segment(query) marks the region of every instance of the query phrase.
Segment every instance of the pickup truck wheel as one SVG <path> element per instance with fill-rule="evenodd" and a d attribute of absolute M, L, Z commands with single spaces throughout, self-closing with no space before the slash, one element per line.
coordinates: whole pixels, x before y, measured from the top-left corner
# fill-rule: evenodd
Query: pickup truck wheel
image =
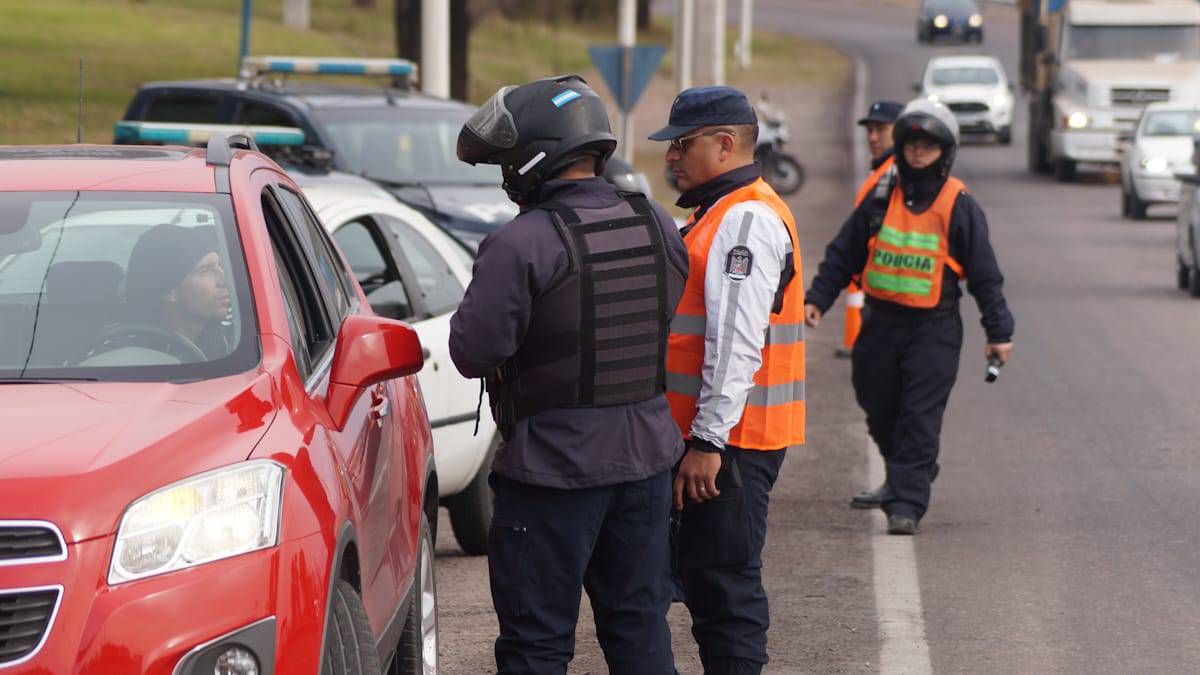
<path fill-rule="evenodd" d="M 1189 269 L 1177 255 L 1176 265 L 1177 281 L 1177 287 L 1181 290 L 1188 290 L 1190 285 L 1190 279 L 1191 275 Z"/>
<path fill-rule="evenodd" d="M 487 553 L 488 534 L 493 512 L 493 495 L 487 480 L 496 446 L 494 441 L 486 457 L 469 484 L 463 491 L 448 498 L 446 502 L 449 512 L 452 530 L 456 540 L 467 555 L 483 555 Z"/>
<path fill-rule="evenodd" d="M 394 659 L 387 675 L 425 675 L 437 673 L 439 669 L 439 640 L 438 611 L 432 531 L 426 516 L 422 516 L 417 565 L 414 578 L 413 595 L 406 621 Z"/>
<path fill-rule="evenodd" d="M 338 580 L 330 604 L 330 624 L 326 642 L 322 675 L 380 675 L 381 668 L 371 629 L 363 602 L 352 585 L 344 580 Z"/>
<path fill-rule="evenodd" d="M 1054 173 L 1056 178 L 1061 182 L 1072 182 L 1076 180 L 1077 165 L 1075 161 L 1067 159 L 1057 159 L 1054 164 Z"/>

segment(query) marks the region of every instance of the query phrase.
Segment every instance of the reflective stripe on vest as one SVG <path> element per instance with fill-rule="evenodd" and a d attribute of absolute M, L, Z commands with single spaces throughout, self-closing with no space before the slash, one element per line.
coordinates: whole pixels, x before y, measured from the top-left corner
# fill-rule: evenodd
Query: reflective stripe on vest
<path fill-rule="evenodd" d="M 895 157 L 892 155 L 887 158 L 879 166 L 875 168 L 859 187 L 854 201 L 855 207 L 860 206 L 882 178 L 892 170 L 895 164 Z"/>
<path fill-rule="evenodd" d="M 953 209 L 957 196 L 966 188 L 960 180 L 951 177 L 947 179 L 931 206 L 920 214 L 914 214 L 905 206 L 902 190 L 894 190 L 880 229 L 869 241 L 868 259 L 863 276 L 863 290 L 869 296 L 909 307 L 927 309 L 937 306 L 941 299 L 944 269 L 947 265 L 961 278 L 963 274 L 962 267 L 950 257 L 948 232 Z"/>
<path fill-rule="evenodd" d="M 788 207 L 766 183 L 760 179 L 730 193 L 714 204 L 683 238 L 689 250 L 690 272 L 675 316 L 671 323 L 667 357 L 666 388 L 672 413 L 682 433 L 687 438 L 696 415 L 705 358 L 706 309 L 704 291 L 708 256 L 718 228 L 731 207 L 742 202 L 764 202 L 785 224 L 792 242 L 795 275 L 784 291 L 781 311 L 771 315 L 762 354 L 762 364 L 755 374 L 741 419 L 730 433 L 727 444 L 745 449 L 773 450 L 804 443 L 805 415 L 803 290 L 800 249 L 795 222 Z"/>

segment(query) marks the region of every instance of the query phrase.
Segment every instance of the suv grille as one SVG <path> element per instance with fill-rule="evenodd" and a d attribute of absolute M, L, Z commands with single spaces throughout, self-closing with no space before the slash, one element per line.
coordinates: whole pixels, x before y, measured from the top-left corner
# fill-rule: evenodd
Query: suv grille
<path fill-rule="evenodd" d="M 34 654 L 41 646 L 50 627 L 61 591 L 59 588 L 0 591 L 0 666 L 24 659 Z"/>
<path fill-rule="evenodd" d="M 0 523 L 0 564 L 12 561 L 36 558 L 53 558 L 62 556 L 65 552 L 59 536 L 49 527 L 42 525 L 17 525 Z"/>
<path fill-rule="evenodd" d="M 949 109 L 953 112 L 967 113 L 972 112 L 985 112 L 989 110 L 988 106 L 984 103 L 980 102 L 953 102 L 948 104 Z"/>
<path fill-rule="evenodd" d="M 1110 93 L 1111 103 L 1115 105 L 1128 105 L 1142 107 L 1150 103 L 1170 100 L 1170 90 L 1159 88 L 1113 88 Z"/>

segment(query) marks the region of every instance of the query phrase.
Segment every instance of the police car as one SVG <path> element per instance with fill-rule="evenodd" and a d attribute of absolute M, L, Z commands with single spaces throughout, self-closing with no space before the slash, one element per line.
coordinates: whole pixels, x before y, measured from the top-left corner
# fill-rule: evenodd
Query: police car
<path fill-rule="evenodd" d="M 302 145 L 275 145 L 268 152 L 283 165 L 331 163 L 334 169 L 368 178 L 467 243 L 476 245 L 486 234 L 508 221 L 518 211 L 502 191 L 500 170 L 494 166 L 471 166 L 457 160 L 455 149 L 458 132 L 475 108 L 465 103 L 431 97 L 413 91 L 406 85 L 416 77 L 416 67 L 409 61 L 394 59 L 357 59 L 260 56 L 244 59 L 239 78 L 145 83 L 135 95 L 123 116 L 124 121 L 247 125 L 297 128 L 305 135 Z M 322 75 L 355 75 L 391 78 L 384 86 L 358 86 L 288 79 L 291 74 Z M 130 136 L 117 134 L 116 144 L 139 142 Z"/>

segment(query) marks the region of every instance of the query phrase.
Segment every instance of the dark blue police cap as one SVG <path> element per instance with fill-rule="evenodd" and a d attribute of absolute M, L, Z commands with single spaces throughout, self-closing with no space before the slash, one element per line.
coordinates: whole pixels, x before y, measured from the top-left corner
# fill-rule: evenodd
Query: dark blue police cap
<path fill-rule="evenodd" d="M 865 125 L 871 122 L 875 122 L 887 124 L 892 124 L 898 119 L 905 105 L 899 102 L 884 100 L 873 102 L 866 116 L 858 121 L 858 125 Z"/>
<path fill-rule="evenodd" d="M 671 108 L 668 125 L 647 137 L 651 140 L 664 141 L 680 137 L 698 128 L 707 126 L 757 124 L 757 117 L 745 94 L 735 88 L 723 86 L 706 86 L 691 88 L 683 91 L 676 98 Z"/>

